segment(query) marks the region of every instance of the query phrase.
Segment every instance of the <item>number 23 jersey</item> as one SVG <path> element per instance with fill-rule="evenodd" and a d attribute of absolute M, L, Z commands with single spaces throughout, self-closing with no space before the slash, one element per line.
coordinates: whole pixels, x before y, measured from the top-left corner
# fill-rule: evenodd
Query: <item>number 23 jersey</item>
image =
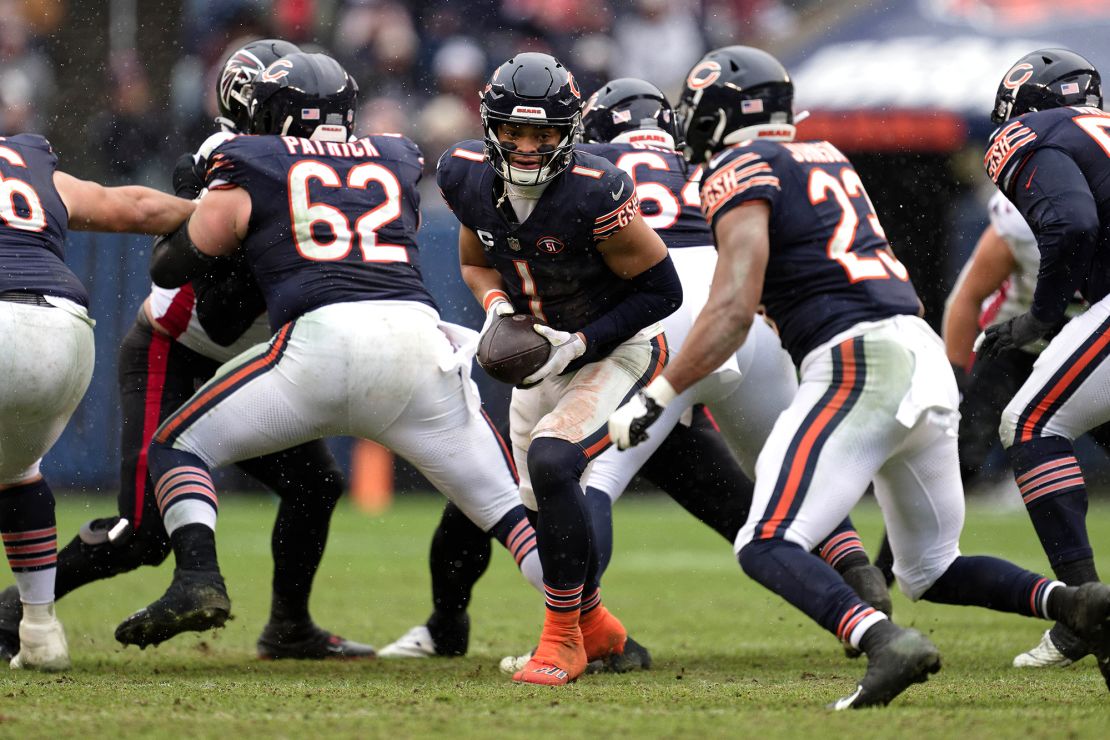
<path fill-rule="evenodd" d="M 462 225 L 474 231 L 482 242 L 486 259 L 501 275 L 507 292 L 517 312 L 528 311 L 554 329 L 573 332 L 581 330 L 623 300 L 633 291 L 629 282 L 619 277 L 605 263 L 596 245 L 617 233 L 638 214 L 638 203 L 633 182 L 628 175 L 604 159 L 575 150 L 569 167 L 549 183 L 535 209 L 522 224 L 511 223 L 495 206 L 497 175 L 485 160 L 483 141 L 466 141 L 450 148 L 440 159 L 436 178 L 444 198 Z"/>
<path fill-rule="evenodd" d="M 813 349 L 856 324 L 902 314 L 918 315 L 921 305 L 904 266 L 894 256 L 859 177 L 849 160 L 829 142 L 782 142 L 755 139 L 724 150 L 711 160 L 702 179 L 701 208 L 713 229 L 724 214 L 750 201 L 765 201 L 770 204 L 770 246 L 762 297 L 768 313 L 779 327 L 784 345 L 797 365 Z"/>
<path fill-rule="evenodd" d="M 293 137 L 265 136 L 237 136 L 218 147 L 210 157 L 206 180 L 210 190 L 242 186 L 251 198 L 252 208 L 248 232 L 242 246 L 263 294 L 273 330 L 309 311 L 327 304 L 373 300 L 416 301 L 437 308 L 421 277 L 416 236 L 419 223 L 419 196 L 417 190 L 423 161 L 415 144 L 401 136 L 376 135 L 345 143 L 311 141 Z"/>

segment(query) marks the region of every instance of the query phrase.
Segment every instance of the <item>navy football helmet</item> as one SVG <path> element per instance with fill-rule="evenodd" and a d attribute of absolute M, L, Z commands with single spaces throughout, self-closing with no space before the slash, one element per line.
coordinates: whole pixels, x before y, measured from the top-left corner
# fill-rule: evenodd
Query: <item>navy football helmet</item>
<path fill-rule="evenodd" d="M 249 103 L 252 84 L 257 76 L 268 66 L 282 57 L 300 50 L 295 44 L 278 39 L 262 39 L 245 44 L 234 51 L 226 60 L 221 70 L 217 84 L 217 104 L 220 116 L 215 120 L 226 131 L 233 133 L 247 131 L 249 123 Z"/>
<path fill-rule="evenodd" d="M 332 141 L 345 141 L 349 138 L 357 109 L 358 87 L 354 80 L 336 60 L 324 54 L 293 53 L 277 60 L 258 75 L 251 89 L 249 133 L 283 135 Z"/>
<path fill-rule="evenodd" d="M 650 83 L 636 78 L 621 78 L 606 83 L 588 99 L 583 108 L 582 125 L 583 129 L 582 138 L 586 143 L 607 143 L 631 132 L 647 129 L 656 129 L 668 135 L 672 147 L 679 139 L 673 110 L 664 93 Z"/>
<path fill-rule="evenodd" d="M 497 68 L 481 93 L 481 114 L 488 162 L 502 179 L 517 185 L 537 185 L 551 180 L 569 166 L 575 141 L 579 134 L 581 125 L 581 94 L 572 74 L 556 59 L 548 54 L 527 52 L 518 54 Z M 526 124 L 557 127 L 561 135 L 557 146 L 540 146 L 541 159 L 539 170 L 528 170 L 512 167 L 508 155 L 514 151 L 514 145 L 502 143 L 498 137 L 498 127 L 506 123 Z"/>
<path fill-rule="evenodd" d="M 1042 49 L 1024 55 L 1009 70 L 999 84 L 991 117 L 993 123 L 998 124 L 1029 112 L 1069 106 L 1085 106 L 1102 108 L 1102 97 L 1100 76 L 1094 65 L 1078 54 L 1066 49 Z"/>
<path fill-rule="evenodd" d="M 793 136 L 793 83 L 782 64 L 767 52 L 747 46 L 729 46 L 709 52 L 690 70 L 676 110 L 679 132 L 683 142 L 683 152 L 689 162 L 700 165 L 728 145 L 763 136 Z"/>

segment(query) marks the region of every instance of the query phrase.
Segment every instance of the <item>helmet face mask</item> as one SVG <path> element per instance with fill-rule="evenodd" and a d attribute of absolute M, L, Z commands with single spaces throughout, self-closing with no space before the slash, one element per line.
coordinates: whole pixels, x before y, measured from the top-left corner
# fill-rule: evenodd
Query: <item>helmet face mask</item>
<path fill-rule="evenodd" d="M 714 154 L 729 145 L 746 139 L 763 137 L 792 138 L 794 133 L 793 120 L 793 83 L 780 62 L 768 53 L 751 47 L 733 46 L 711 51 L 691 69 L 676 110 L 677 127 L 683 143 L 682 150 L 689 163 L 699 164 L 709 160 Z"/>
<path fill-rule="evenodd" d="M 1102 108 L 1102 96 L 1100 75 L 1093 65 L 1083 57 L 1066 49 L 1042 49 L 1027 54 L 1018 60 L 1003 77 L 997 90 L 990 120 L 997 125 L 1025 113 L 1061 107 L 1084 106 Z"/>
<path fill-rule="evenodd" d="M 553 179 L 569 166 L 581 126 L 581 96 L 573 76 L 553 56 L 536 53 L 520 53 L 498 67 L 481 93 L 481 112 L 487 160 L 499 178 L 516 185 L 530 186 L 543 184 Z M 536 149 L 541 158 L 537 168 L 523 168 L 512 165 L 513 156 L 520 154 L 512 141 L 502 141 L 508 124 L 545 128 L 554 127 L 560 135 L 557 145 L 544 144 Z M 520 129 L 529 132 L 533 129 Z"/>
<path fill-rule="evenodd" d="M 679 139 L 674 111 L 663 93 L 655 86 L 645 81 L 632 78 L 620 78 L 607 83 L 591 96 L 583 107 L 583 141 L 590 143 L 609 143 L 632 132 L 654 129 L 665 135 L 672 147 Z"/>
<path fill-rule="evenodd" d="M 279 39 L 264 39 L 250 42 L 233 51 L 224 64 L 217 82 L 217 104 L 220 115 L 216 120 L 226 132 L 243 132 L 248 129 L 250 120 L 249 107 L 252 85 L 259 74 L 271 64 L 286 55 L 299 52 L 299 48 L 293 44 Z"/>
<path fill-rule="evenodd" d="M 354 80 L 338 62 L 323 54 L 294 53 L 279 59 L 259 74 L 252 87 L 248 132 L 254 134 L 291 136 L 334 141 L 346 141 L 352 130 L 357 107 L 358 87 Z"/>

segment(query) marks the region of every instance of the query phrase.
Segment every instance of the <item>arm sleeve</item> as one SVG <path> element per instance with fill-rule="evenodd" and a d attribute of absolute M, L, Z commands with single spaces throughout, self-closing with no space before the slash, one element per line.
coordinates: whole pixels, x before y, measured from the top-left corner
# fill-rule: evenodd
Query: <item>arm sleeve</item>
<path fill-rule="evenodd" d="M 1063 320 L 1068 303 L 1089 272 L 1098 236 L 1099 220 L 1096 202 L 1087 182 L 1078 166 L 1068 155 L 1054 149 L 1039 149 L 1028 158 L 1016 176 L 1012 200 L 1035 232 L 1040 253 L 1040 265 L 1031 313 L 1037 320 L 1047 323 L 1056 323 Z"/>
<path fill-rule="evenodd" d="M 260 314 L 266 310 L 265 300 L 249 266 L 242 258 L 238 256 L 221 260 L 205 275 L 192 281 L 196 299 L 196 311 L 199 322 L 207 335 L 216 343 L 222 346 L 229 346 L 239 339 L 253 324 Z"/>
<path fill-rule="evenodd" d="M 568 367 L 566 371 L 571 371 L 597 359 L 619 344 L 629 339 L 644 327 L 662 319 L 674 312 L 682 304 L 682 285 L 669 254 L 662 261 L 629 280 L 636 290 L 609 311 L 582 329 L 582 333 L 586 338 L 587 348 L 585 353 Z"/>

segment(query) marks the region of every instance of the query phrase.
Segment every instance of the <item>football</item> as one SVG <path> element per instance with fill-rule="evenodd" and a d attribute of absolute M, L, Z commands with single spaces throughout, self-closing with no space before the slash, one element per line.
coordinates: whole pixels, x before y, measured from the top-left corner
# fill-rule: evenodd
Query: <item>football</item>
<path fill-rule="evenodd" d="M 532 329 L 540 321 L 530 314 L 510 314 L 498 318 L 482 338 L 477 349 L 477 362 L 489 375 L 497 380 L 514 385 L 522 383 L 525 377 L 539 369 L 548 359 L 552 346 L 549 341 Z"/>

